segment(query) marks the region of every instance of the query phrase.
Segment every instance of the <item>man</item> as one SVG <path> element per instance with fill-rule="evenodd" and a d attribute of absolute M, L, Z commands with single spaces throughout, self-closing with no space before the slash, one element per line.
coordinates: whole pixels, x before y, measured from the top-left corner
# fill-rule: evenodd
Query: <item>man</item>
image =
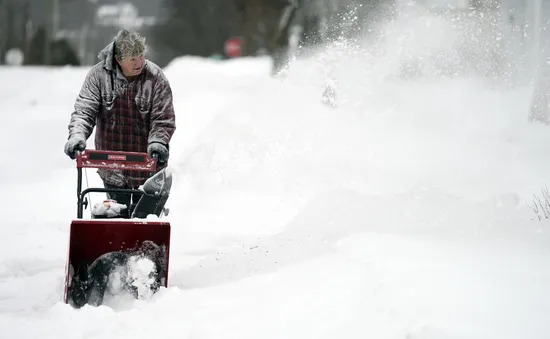
<path fill-rule="evenodd" d="M 151 156 L 157 157 L 158 161 L 157 171 L 167 166 L 169 155 L 169 144 L 176 127 L 171 86 L 159 66 L 144 57 L 146 47 L 144 38 L 134 31 L 120 30 L 112 42 L 98 54 L 100 61 L 88 72 L 76 101 L 69 125 L 69 136 L 65 146 L 65 153 L 74 160 L 77 152 L 86 149 L 86 142 L 95 126 L 95 149 L 100 150 L 146 152 Z M 106 188 L 118 188 L 135 189 L 144 183 L 149 176 L 147 172 L 136 171 L 99 169 L 98 173 Z M 130 196 L 122 194 L 108 194 L 108 197 L 130 207 Z"/>

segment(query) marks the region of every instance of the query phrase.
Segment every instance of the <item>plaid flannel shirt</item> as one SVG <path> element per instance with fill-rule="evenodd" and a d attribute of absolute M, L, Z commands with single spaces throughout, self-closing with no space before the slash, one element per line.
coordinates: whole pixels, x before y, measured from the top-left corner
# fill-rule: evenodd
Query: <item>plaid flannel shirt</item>
<path fill-rule="evenodd" d="M 74 135 L 80 135 L 87 140 L 96 126 L 95 149 L 102 150 L 140 152 L 146 152 L 150 142 L 159 142 L 168 147 L 176 127 L 171 88 L 167 79 L 160 68 L 148 59 L 141 74 L 129 80 L 124 77 L 114 58 L 113 42 L 99 54 L 100 62 L 93 67 L 87 75 L 76 101 L 69 125 L 69 138 Z M 98 173 L 105 184 L 121 187 L 137 188 L 149 177 L 149 173 L 139 171 L 98 169 Z M 157 167 L 158 171 L 163 167 Z"/>

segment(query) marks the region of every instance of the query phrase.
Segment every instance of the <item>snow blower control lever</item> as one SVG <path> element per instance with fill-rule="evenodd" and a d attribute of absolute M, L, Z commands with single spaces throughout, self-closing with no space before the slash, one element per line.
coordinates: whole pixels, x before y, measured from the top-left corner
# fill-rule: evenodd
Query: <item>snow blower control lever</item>
<path fill-rule="evenodd" d="M 85 150 L 85 151 L 77 153 L 76 157 L 77 171 L 77 197 L 78 201 L 77 210 L 77 218 L 81 219 L 83 216 L 83 211 L 84 207 L 87 203 L 84 198 L 86 194 L 94 192 L 103 193 L 122 193 L 140 195 L 145 195 L 144 191 L 135 189 L 89 188 L 82 190 L 82 168 L 100 168 L 124 170 L 136 170 L 150 172 L 151 176 L 156 170 L 157 161 L 156 157 L 149 157 L 147 153 L 113 151 L 91 150 Z"/>

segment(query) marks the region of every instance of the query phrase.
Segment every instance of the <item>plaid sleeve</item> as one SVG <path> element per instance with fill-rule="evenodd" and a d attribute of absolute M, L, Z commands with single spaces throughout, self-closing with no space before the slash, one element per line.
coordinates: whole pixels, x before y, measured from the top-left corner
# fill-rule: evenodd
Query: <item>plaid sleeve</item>
<path fill-rule="evenodd" d="M 87 139 L 89 138 L 95 125 L 97 113 L 100 105 L 100 89 L 99 82 L 94 68 L 87 75 L 80 91 L 77 97 L 71 117 L 69 125 L 69 137 L 76 135 L 80 135 Z"/>
<path fill-rule="evenodd" d="M 175 121 L 175 114 L 173 104 L 173 97 L 170 85 L 168 80 L 162 72 L 161 72 L 155 84 L 151 115 L 151 127 L 148 139 L 148 143 L 155 142 L 159 142 L 168 145 L 176 128 Z"/>

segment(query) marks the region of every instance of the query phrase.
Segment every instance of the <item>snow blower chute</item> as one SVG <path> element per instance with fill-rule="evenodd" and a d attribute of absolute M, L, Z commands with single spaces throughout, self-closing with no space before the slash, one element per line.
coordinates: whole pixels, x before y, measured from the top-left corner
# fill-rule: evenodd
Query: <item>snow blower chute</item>
<path fill-rule="evenodd" d="M 106 294 L 128 293 L 138 298 L 153 294 L 162 286 L 168 287 L 168 275 L 171 226 L 169 222 L 161 220 L 167 213 L 164 207 L 170 191 L 172 178 L 165 168 L 153 175 L 156 170 L 157 160 L 144 153 L 109 151 L 86 150 L 77 155 L 77 218 L 71 222 L 64 294 L 64 301 L 77 309 L 87 304 L 95 306 L 101 305 Z M 146 171 L 152 174 L 150 178 L 138 189 L 88 188 L 82 191 L 82 172 L 84 168 L 99 168 Z M 88 205 L 87 194 L 93 192 L 131 195 L 138 202 L 125 205 L 110 199 L 106 199 L 93 206 L 89 219 L 83 219 L 83 211 Z"/>

